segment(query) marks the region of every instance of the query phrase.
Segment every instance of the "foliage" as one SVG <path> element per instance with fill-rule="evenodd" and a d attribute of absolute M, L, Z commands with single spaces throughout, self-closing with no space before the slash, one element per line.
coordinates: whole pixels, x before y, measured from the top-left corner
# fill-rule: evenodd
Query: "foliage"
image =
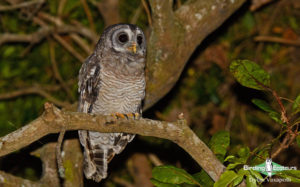
<path fill-rule="evenodd" d="M 156 166 L 152 171 L 152 176 L 153 178 L 151 180 L 154 185 L 160 187 L 164 187 L 164 185 L 176 186 L 176 185 L 185 183 L 188 184 L 193 184 L 199 186 L 210 186 L 214 185 L 212 180 L 204 170 L 193 175 L 192 175 L 188 173 L 184 170 L 173 166 Z M 216 155 L 219 159 L 219 160 L 223 160 L 230 142 L 229 133 L 225 131 L 221 131 L 214 134 L 209 143 L 211 149 Z"/>
<path fill-rule="evenodd" d="M 244 147 L 238 151 L 237 156 L 231 155 L 226 157 L 225 161 L 229 163 L 227 167 L 227 171 L 223 173 L 219 181 L 216 182 L 214 186 L 226 186 L 231 185 L 236 186 L 241 183 L 245 176 L 247 186 L 256 186 L 260 184 L 265 180 L 257 171 L 251 170 L 246 170 L 242 167 L 251 163 L 253 154 L 248 147 Z M 269 88 L 270 82 L 270 76 L 256 64 L 247 60 L 239 60 L 231 62 L 230 69 L 234 76 L 242 85 L 259 90 L 264 90 L 276 92 Z M 298 123 L 291 122 L 285 121 L 285 126 L 280 119 L 279 113 L 272 108 L 266 101 L 258 99 L 253 99 L 252 102 L 261 109 L 269 114 L 269 116 L 282 126 L 282 128 L 288 128 L 292 131 L 292 127 L 287 125 L 293 124 L 293 125 Z M 276 175 L 286 179 L 290 179 L 292 182 L 296 182 L 300 183 L 300 181 L 298 178 L 299 174 L 299 170 L 295 171 L 291 170 L 287 170 L 280 173 L 276 173 Z M 293 132 L 288 132 L 290 136 L 296 136 L 298 132 L 297 127 Z M 263 151 L 263 146 L 254 151 L 257 152 Z M 297 103 L 297 98 L 293 104 L 293 111 Z M 276 98 L 279 103 L 281 98 Z M 277 139 L 282 135 L 280 134 L 276 139 Z M 278 96 L 274 93 L 274 97 Z M 282 115 L 286 115 L 282 111 Z"/>
<path fill-rule="evenodd" d="M 253 164 L 255 160 L 254 152 L 260 152 L 264 151 L 264 148 L 270 146 L 259 147 L 251 153 L 249 147 L 243 147 L 238 150 L 237 155 L 228 155 L 224 160 L 230 141 L 228 132 L 224 131 L 221 131 L 214 134 L 209 143 L 211 149 L 220 160 L 228 163 L 226 170 L 221 176 L 219 180 L 214 183 L 213 187 L 233 186 L 237 186 L 245 179 L 247 186 L 256 186 L 261 184 L 265 180 L 260 173 L 254 170 L 245 170 L 243 166 Z M 262 90 L 274 92 L 270 87 L 270 76 L 257 64 L 248 60 L 236 60 L 231 63 L 230 68 L 231 72 L 238 82 L 247 87 L 253 88 L 258 90 Z M 152 173 L 153 177 L 152 181 L 155 186 L 163 186 L 167 185 L 172 186 L 176 186 L 183 183 L 199 185 L 194 177 L 183 170 L 172 166 L 158 166 L 153 169 Z M 262 110 L 268 113 L 269 117 L 275 120 L 284 129 L 290 128 L 291 131 L 293 127 L 289 124 L 297 124 L 297 121 L 287 121 L 283 122 L 280 118 L 285 118 L 280 116 L 279 112 L 275 111 L 266 101 L 259 99 L 253 99 L 252 102 Z M 276 175 L 289 180 L 300 183 L 299 177 L 299 171 L 286 170 L 276 174 Z M 293 103 L 293 112 L 299 106 L 298 101 L 299 95 Z M 291 136 L 297 136 L 292 133 L 298 134 L 298 130 L 296 128 L 294 132 L 287 132 Z M 296 140 L 299 144 L 299 135 Z M 268 154 L 264 159 L 271 157 Z M 282 115 L 287 115 L 282 112 L 281 110 Z M 274 139 L 278 139 L 281 135 Z M 273 141 L 272 144 L 277 143 Z M 273 96 L 276 97 L 277 93 Z M 204 185 L 208 187 L 208 184 Z M 278 98 L 280 103 L 280 98 Z"/>
<path fill-rule="evenodd" d="M 253 166 L 261 163 L 279 148 L 283 139 L 289 134 L 294 138 L 292 142 L 300 148 L 300 135 L 294 136 L 290 131 L 294 132 L 300 121 L 299 48 L 274 42 L 257 42 L 255 36 L 272 36 L 291 41 L 299 40 L 300 31 L 299 16 L 299 6 L 293 1 L 281 2 L 277 1 L 253 12 L 249 10 L 249 5 L 244 6 L 204 42 L 194 53 L 177 85 L 167 97 L 150 110 L 144 112 L 145 117 L 174 121 L 182 111 L 186 119 L 198 136 L 207 143 L 220 161 L 224 162 L 227 168 L 219 181 L 214 184 L 205 171 L 195 165 L 194 161 L 187 156 L 184 151 L 177 148 L 168 141 L 146 137 L 140 137 L 131 144 L 132 147 L 120 156 L 119 163 L 112 163 L 111 176 L 106 180 L 104 185 L 116 186 L 112 176 L 120 176 L 127 181 L 134 181 L 136 176 L 126 170 L 132 171 L 134 166 L 126 165 L 124 161 L 132 152 L 155 153 L 166 166 L 161 166 L 153 169 L 152 183 L 157 186 L 223 186 L 230 185 L 235 186 L 244 180 L 248 186 L 257 186 L 256 179 L 263 180 L 262 175 L 252 170 L 248 171 L 243 170 L 243 165 Z M 81 64 L 78 59 L 51 35 L 36 43 L 20 43 L 16 42 L 0 44 L 0 95 L 18 90 L 33 87 L 37 85 L 52 96 L 61 101 L 72 103 L 77 100 L 77 75 Z M 43 110 L 42 106 L 49 99 L 37 94 L 27 94 L 0 101 L 0 137 L 19 128 L 24 124 L 36 118 Z M 0 12 L 0 37 L 3 33 L 26 34 L 37 32 L 41 26 L 28 18 L 32 15 L 22 9 Z M 74 0 L 68 0 L 59 16 L 58 11 L 61 0 L 50 0 L 39 9 L 49 15 L 58 17 L 66 24 L 74 24 L 74 21 L 90 29 L 91 25 L 80 1 Z M 147 15 L 140 0 L 120 0 L 120 13 L 123 22 L 130 22 L 135 15 L 140 12 L 136 23 L 148 33 Z M 18 158 L 5 158 L 0 161 L 0 168 L 13 174 L 31 179 L 37 179 L 40 171 L 35 170 L 28 166 L 22 168 L 17 163 L 9 167 L 5 165 L 6 160 L 22 160 L 26 163 L 29 159 L 20 153 Z M 105 22 L 95 3 L 104 2 L 97 0 L 88 0 L 87 3 L 94 21 L 96 34 L 100 34 L 105 26 Z M 71 91 L 71 96 L 62 88 L 52 89 L 61 84 L 54 75 L 50 52 L 53 48 L 59 72 Z M 294 165 L 300 162 L 298 152 L 280 151 L 281 157 L 275 157 L 283 165 Z M 69 34 L 59 35 L 78 52 L 84 58 L 90 55 L 73 40 Z M 276 174 L 280 177 L 289 178 L 295 182 L 299 182 L 299 173 L 295 171 L 286 171 Z M 91 48 L 95 47 L 93 41 L 82 37 L 84 42 Z M 185 1 L 175 0 L 174 9 L 182 5 Z M 279 98 L 287 112 L 283 112 L 277 100 Z M 55 23 L 42 19 L 49 26 L 56 27 Z M 297 149 L 297 146 L 288 146 L 292 149 Z M 44 140 L 40 140 L 39 144 L 44 144 Z M 278 97 L 273 96 L 275 91 Z M 5 0 L 4 5 L 9 5 Z M 232 74 L 236 80 L 232 80 Z"/>
<path fill-rule="evenodd" d="M 231 63 L 230 68 L 231 73 L 232 73 L 238 82 L 247 87 L 259 90 L 266 90 L 266 88 L 270 86 L 270 77 L 264 70 L 260 68 L 260 66 L 255 63 L 248 60 L 236 60 Z"/>

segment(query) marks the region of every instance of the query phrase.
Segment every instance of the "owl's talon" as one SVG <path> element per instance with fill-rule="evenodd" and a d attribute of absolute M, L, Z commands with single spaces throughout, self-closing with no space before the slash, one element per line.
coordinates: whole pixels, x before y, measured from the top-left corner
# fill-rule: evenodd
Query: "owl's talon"
<path fill-rule="evenodd" d="M 141 117 L 140 113 L 134 113 L 134 118 L 137 120 L 141 118 Z"/>
<path fill-rule="evenodd" d="M 127 119 L 134 119 L 134 117 L 133 113 L 128 113 L 127 115 L 126 113 Z"/>
<path fill-rule="evenodd" d="M 129 119 L 137 120 L 140 119 L 140 114 L 138 113 L 129 113 L 124 115 L 128 116 L 126 117 Z"/>
<path fill-rule="evenodd" d="M 110 114 L 116 119 L 122 119 L 127 118 L 127 116 L 121 113 L 116 113 L 114 114 Z"/>
<path fill-rule="evenodd" d="M 141 115 L 138 113 L 133 113 L 123 114 L 119 113 L 115 113 L 110 115 L 112 116 L 112 117 L 117 120 L 118 119 L 125 119 L 129 120 L 131 119 L 136 120 L 140 119 Z"/>

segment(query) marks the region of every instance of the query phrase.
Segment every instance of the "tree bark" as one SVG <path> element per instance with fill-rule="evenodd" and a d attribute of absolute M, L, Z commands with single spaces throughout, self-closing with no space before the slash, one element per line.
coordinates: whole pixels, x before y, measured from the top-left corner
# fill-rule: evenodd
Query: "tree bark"
<path fill-rule="evenodd" d="M 147 55 L 147 83 L 145 103 L 144 108 L 149 108 L 170 91 L 179 78 L 188 60 L 196 48 L 202 42 L 204 38 L 217 28 L 234 12 L 246 1 L 244 0 L 190 0 L 174 11 L 172 7 L 172 0 L 150 0 L 150 3 L 152 12 L 153 28 L 148 42 Z"/>
<path fill-rule="evenodd" d="M 181 147 L 210 175 L 213 180 L 217 181 L 225 168 L 220 162 L 213 153 L 198 137 L 189 127 L 184 120 L 179 120 L 175 122 L 157 121 L 156 120 L 144 119 L 135 120 L 131 119 L 119 119 L 117 120 L 111 116 L 97 115 L 93 115 L 84 113 L 65 111 L 60 110 L 51 104 L 47 103 L 45 105 L 45 113 L 27 125 L 1 138 L 0 139 L 0 156 L 3 156 L 12 152 L 20 149 L 48 134 L 60 132 L 63 127 L 66 130 L 83 130 L 81 129 L 96 131 L 105 133 L 118 132 L 123 132 L 142 135 L 145 136 L 152 136 L 170 140 L 172 141 Z"/>

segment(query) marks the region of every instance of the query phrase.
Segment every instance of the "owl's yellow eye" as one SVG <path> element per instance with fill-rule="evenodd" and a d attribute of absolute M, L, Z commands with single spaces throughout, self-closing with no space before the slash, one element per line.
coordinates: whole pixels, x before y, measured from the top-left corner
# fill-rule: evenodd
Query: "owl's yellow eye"
<path fill-rule="evenodd" d="M 119 42 L 124 43 L 126 43 L 128 40 L 128 35 L 125 33 L 121 33 L 118 37 Z"/>
<path fill-rule="evenodd" d="M 137 41 L 138 45 L 141 45 L 143 42 L 143 37 L 140 35 L 137 36 Z"/>

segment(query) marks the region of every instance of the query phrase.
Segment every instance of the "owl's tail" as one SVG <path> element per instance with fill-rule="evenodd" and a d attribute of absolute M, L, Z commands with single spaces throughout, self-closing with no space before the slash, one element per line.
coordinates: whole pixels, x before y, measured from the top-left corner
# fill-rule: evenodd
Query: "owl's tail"
<path fill-rule="evenodd" d="M 114 156 L 115 154 L 113 150 L 114 149 L 102 149 L 96 146 L 96 147 L 91 150 L 85 151 L 87 153 L 86 155 L 86 159 L 84 163 L 84 172 L 87 178 L 90 178 L 97 182 L 99 182 L 103 179 L 107 177 L 107 172 L 108 164 Z"/>
<path fill-rule="evenodd" d="M 134 134 L 118 133 L 103 133 L 81 130 L 77 132 L 79 132 L 80 141 L 84 148 L 84 171 L 86 178 L 91 179 L 97 182 L 99 182 L 103 179 L 107 177 L 107 173 L 108 163 L 111 161 L 115 154 L 119 154 L 123 150 L 129 141 L 130 142 L 134 138 Z"/>
<path fill-rule="evenodd" d="M 114 157 L 115 153 L 113 149 L 108 147 L 107 148 L 99 147 L 99 145 L 96 145 L 92 146 L 90 141 L 89 132 L 90 131 L 81 130 L 79 133 L 80 141 L 84 148 L 84 171 L 86 178 L 91 179 L 92 179 L 97 182 L 99 182 L 103 179 L 107 177 L 107 172 L 108 164 L 111 160 Z"/>

